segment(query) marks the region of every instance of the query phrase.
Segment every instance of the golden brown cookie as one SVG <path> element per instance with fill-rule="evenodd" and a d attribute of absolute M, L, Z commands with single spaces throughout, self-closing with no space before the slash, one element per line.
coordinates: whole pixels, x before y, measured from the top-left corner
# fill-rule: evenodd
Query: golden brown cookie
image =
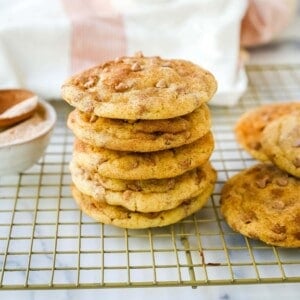
<path fill-rule="evenodd" d="M 105 177 L 130 180 L 134 180 L 157 179 L 174 177 L 204 164 L 209 158 L 214 148 L 214 141 L 212 133 L 209 131 L 206 135 L 192 143 L 176 148 L 146 153 L 131 152 L 110 150 L 109 149 L 94 147 L 76 139 L 74 145 L 73 158 L 82 167 L 87 170 L 96 172 Z"/>
<path fill-rule="evenodd" d="M 267 244 L 284 247 L 300 247 L 300 180 L 279 169 L 275 166 L 271 164 L 258 164 L 235 175 L 226 182 L 221 193 L 221 212 L 229 225 L 232 229 L 250 238 L 259 239 Z"/>
<path fill-rule="evenodd" d="M 208 185 L 215 182 L 216 178 L 216 173 L 209 163 L 204 164 L 201 168 L 197 168 L 187 172 L 174 178 L 150 180 L 138 180 L 132 181 L 116 179 L 111 179 L 103 177 L 96 173 L 88 172 L 81 168 L 73 161 L 70 165 L 72 180 L 77 189 L 83 193 L 92 197 L 98 201 L 104 201 L 111 205 L 119 205 L 131 211 L 146 212 L 158 212 L 164 210 L 173 209 L 188 199 L 195 197 L 202 193 Z"/>
<path fill-rule="evenodd" d="M 208 101 L 214 94 L 217 88 L 217 84 L 214 77 L 211 73 L 188 61 L 172 59 L 163 59 L 159 57 L 146 57 L 139 55 L 132 57 L 122 57 L 95 67 L 81 73 L 72 77 L 63 84 L 62 89 L 62 98 L 75 107 L 84 112 L 93 113 L 100 117 L 135 120 L 140 119 L 163 119 L 172 118 L 192 112 L 203 103 Z"/>
<path fill-rule="evenodd" d="M 120 206 L 109 205 L 104 201 L 98 201 L 89 196 L 82 193 L 73 185 L 72 188 L 72 193 L 77 203 L 82 211 L 99 222 L 106 224 L 111 224 L 119 227 L 137 229 L 141 228 L 160 227 L 175 223 L 196 212 L 204 206 L 212 193 L 214 188 L 214 184 L 210 182 L 200 195 L 194 198 L 187 200 L 175 208 L 159 212 L 149 213 L 132 212 Z"/>
<path fill-rule="evenodd" d="M 262 134 L 261 142 L 263 151 L 268 157 L 271 161 L 281 169 L 297 177 L 300 177 L 300 114 L 289 114 L 281 117 L 273 121 L 266 126 Z"/>
<path fill-rule="evenodd" d="M 70 113 L 68 120 L 68 125 L 78 139 L 94 146 L 107 148 L 112 150 L 144 152 L 157 151 L 176 147 L 193 142 L 203 136 L 210 130 L 211 124 L 210 113 L 206 104 L 202 104 L 201 107 L 189 114 L 176 118 L 161 120 L 140 120 L 132 121 L 117 119 L 112 119 L 99 117 L 76 110 Z"/>
<path fill-rule="evenodd" d="M 300 102 L 284 102 L 286 103 L 268 104 L 264 105 L 256 108 L 243 114 L 240 118 L 236 124 L 235 129 L 236 136 L 237 140 L 245 150 L 246 150 L 255 158 L 262 161 L 267 161 L 268 158 L 262 149 L 261 142 L 261 136 L 262 132 L 267 124 L 281 116 L 297 111 L 300 112 Z"/>

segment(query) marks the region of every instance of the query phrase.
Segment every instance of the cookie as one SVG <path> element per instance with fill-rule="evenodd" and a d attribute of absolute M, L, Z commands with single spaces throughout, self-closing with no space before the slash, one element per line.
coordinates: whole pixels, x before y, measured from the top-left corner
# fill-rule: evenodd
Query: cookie
<path fill-rule="evenodd" d="M 159 57 L 145 57 L 141 54 L 133 57 L 122 57 L 117 59 L 92 68 L 72 77 L 63 84 L 62 89 L 62 98 L 71 105 L 84 112 L 91 113 L 101 117 L 133 120 L 142 119 L 167 119 L 187 114 L 193 111 L 203 103 L 212 98 L 217 88 L 217 84 L 213 75 L 209 72 L 189 61 L 173 59 L 163 59 Z"/>
<path fill-rule="evenodd" d="M 300 112 L 300 102 L 285 102 L 287 103 L 270 104 L 264 105 L 256 108 L 243 114 L 240 118 L 236 124 L 235 128 L 235 132 L 237 140 L 243 148 L 251 154 L 255 158 L 262 161 L 267 161 L 268 159 L 267 155 L 264 152 L 261 145 L 261 138 L 262 132 L 267 124 L 283 115 L 291 113 L 296 111 Z"/>
<path fill-rule="evenodd" d="M 208 132 L 206 135 L 192 143 L 176 148 L 146 153 L 118 151 L 95 147 L 85 143 L 75 138 L 73 156 L 74 160 L 83 168 L 90 171 L 97 172 L 102 176 L 112 178 L 131 180 L 159 179 L 164 178 L 168 178 L 177 176 L 204 164 L 209 158 L 214 148 L 214 141 L 212 133 Z"/>
<path fill-rule="evenodd" d="M 157 212 L 165 210 L 172 209 L 176 207 L 186 200 L 198 196 L 205 189 L 207 185 L 215 182 L 216 178 L 216 173 L 209 162 L 199 168 L 194 169 L 176 177 L 167 179 L 143 180 L 130 181 L 105 178 L 96 173 L 90 172 L 86 172 L 73 161 L 70 165 L 72 180 L 77 189 L 83 193 L 92 197 L 98 201 L 104 201 L 111 205 L 119 205 L 131 211 L 146 212 Z"/>
<path fill-rule="evenodd" d="M 148 213 L 134 212 L 128 210 L 120 206 L 109 205 L 104 201 L 98 201 L 87 195 L 82 193 L 73 185 L 72 188 L 72 192 L 73 196 L 81 210 L 88 215 L 98 221 L 105 224 L 111 224 L 119 227 L 137 229 L 145 228 L 166 226 L 177 222 L 201 209 L 205 205 L 213 191 L 214 187 L 214 183 L 209 183 L 200 195 L 194 198 L 187 200 L 175 208 L 159 212 Z"/>
<path fill-rule="evenodd" d="M 262 134 L 261 140 L 262 148 L 264 152 L 268 157 L 270 161 L 271 161 L 281 169 L 297 177 L 300 177 L 300 113 L 298 114 L 291 114 L 285 115 L 273 121 L 266 126 Z"/>
<path fill-rule="evenodd" d="M 161 120 L 140 120 L 132 121 L 117 119 L 113 119 L 98 117 L 94 115 L 81 112 L 78 109 L 71 112 L 68 119 L 68 125 L 78 139 L 94 146 L 107 148 L 111 150 L 145 152 L 156 151 L 178 147 L 182 145 L 190 143 L 198 139 L 204 135 L 210 130 L 211 124 L 210 111 L 204 103 L 201 107 L 189 114 L 176 118 Z"/>
<path fill-rule="evenodd" d="M 226 182 L 221 193 L 221 212 L 229 225 L 232 229 L 250 238 L 258 239 L 268 244 L 283 247 L 300 247 L 300 203 L 299 199 L 300 191 L 300 180 L 279 169 L 275 166 L 271 164 L 258 164 L 235 175 Z"/>

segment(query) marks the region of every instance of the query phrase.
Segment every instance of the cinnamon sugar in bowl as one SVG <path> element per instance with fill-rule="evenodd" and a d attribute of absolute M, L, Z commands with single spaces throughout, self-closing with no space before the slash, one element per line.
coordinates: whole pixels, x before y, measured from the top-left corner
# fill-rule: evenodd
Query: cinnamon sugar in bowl
<path fill-rule="evenodd" d="M 38 99 L 38 102 L 34 111 L 30 116 L 12 125 L 5 127 L 0 127 L 0 176 L 19 173 L 29 168 L 40 159 L 49 143 L 56 120 L 56 113 L 53 107 L 44 100 Z M 7 98 L 1 97 L 1 93 L 8 95 L 7 90 L 0 91 L 0 101 L 11 101 Z M 16 90 L 9 90 L 14 93 L 21 93 L 26 97 L 24 90 Z"/>

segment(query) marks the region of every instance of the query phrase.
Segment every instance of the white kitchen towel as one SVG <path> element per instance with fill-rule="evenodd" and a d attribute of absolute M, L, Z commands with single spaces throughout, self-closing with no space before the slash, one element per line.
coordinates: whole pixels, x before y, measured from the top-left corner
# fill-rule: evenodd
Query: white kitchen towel
<path fill-rule="evenodd" d="M 167 58 L 180 58 L 190 60 L 208 69 L 216 76 L 218 83 L 218 91 L 210 104 L 230 106 L 235 104 L 248 86 L 244 68 L 239 59 L 241 22 L 247 6 L 247 0 L 122 0 L 53 0 L 49 1 L 35 0 L 0 0 L 0 88 L 12 88 L 21 87 L 29 89 L 48 99 L 60 98 L 60 87 L 63 81 L 72 74 L 122 55 L 131 55 L 140 50 L 146 55 L 157 55 Z"/>

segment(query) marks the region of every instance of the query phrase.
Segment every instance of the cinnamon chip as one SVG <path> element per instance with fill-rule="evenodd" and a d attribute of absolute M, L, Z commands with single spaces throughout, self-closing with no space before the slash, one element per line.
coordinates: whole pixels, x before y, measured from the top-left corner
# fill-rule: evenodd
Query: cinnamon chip
<path fill-rule="evenodd" d="M 169 180 L 168 179 L 167 186 L 168 191 L 169 190 L 174 188 L 176 183 L 175 179 L 173 178 Z"/>
<path fill-rule="evenodd" d="M 90 76 L 86 82 L 84 83 L 84 87 L 86 88 L 90 88 L 94 86 L 97 82 L 98 80 L 98 76 L 97 76 L 93 75 L 95 76 Z"/>
<path fill-rule="evenodd" d="M 91 100 L 87 100 L 85 103 L 85 111 L 89 113 L 93 112 L 94 108 L 94 105 L 92 101 Z"/>
<path fill-rule="evenodd" d="M 261 143 L 259 142 L 253 141 L 255 142 L 251 142 L 248 146 L 252 149 L 257 150 L 261 149 Z"/>
<path fill-rule="evenodd" d="M 147 165 L 154 166 L 156 165 L 156 161 L 154 157 L 151 155 L 145 155 L 144 158 L 144 160 Z"/>
<path fill-rule="evenodd" d="M 126 90 L 130 87 L 128 85 L 122 82 L 119 83 L 119 84 L 115 86 L 115 90 L 121 92 Z"/>
<path fill-rule="evenodd" d="M 279 200 L 274 200 L 276 201 L 273 201 L 271 205 L 272 207 L 272 208 L 276 209 L 281 210 L 285 208 L 285 203 L 283 201 Z"/>
<path fill-rule="evenodd" d="M 254 212 L 250 210 L 246 212 L 245 212 L 241 215 L 241 219 L 245 224 L 249 224 L 253 222 L 251 221 L 255 221 L 257 220 L 257 216 L 256 216 L 255 212 Z"/>
<path fill-rule="evenodd" d="M 260 179 L 256 180 L 256 183 L 257 187 L 262 188 L 264 188 L 268 185 L 266 184 L 271 182 L 271 181 L 269 176 L 267 175 L 266 175 Z"/>
<path fill-rule="evenodd" d="M 147 109 L 145 105 L 140 105 L 139 104 L 138 109 L 139 114 L 142 114 L 147 111 Z"/>
<path fill-rule="evenodd" d="M 161 88 L 166 88 L 167 86 L 167 84 L 165 80 L 163 79 L 160 80 L 156 83 L 156 87 Z"/>
<path fill-rule="evenodd" d="M 192 159 L 188 158 L 178 164 L 184 169 L 186 169 L 190 167 L 191 165 L 191 160 Z"/>
<path fill-rule="evenodd" d="M 299 157 L 295 158 L 295 160 L 293 162 L 294 166 L 297 168 L 299 168 L 300 166 L 300 158 Z"/>
<path fill-rule="evenodd" d="M 278 186 L 286 186 L 288 183 L 288 178 L 286 177 L 280 177 L 275 180 L 277 181 L 275 181 Z"/>
<path fill-rule="evenodd" d="M 135 62 L 131 67 L 131 70 L 134 71 L 140 71 L 142 69 L 139 63 Z"/>
<path fill-rule="evenodd" d="M 149 218 L 153 218 L 154 219 L 155 217 L 156 219 L 159 214 L 159 212 L 150 212 L 152 213 L 148 213 L 147 216 Z"/>
<path fill-rule="evenodd" d="M 279 234 L 286 233 L 286 228 L 285 226 L 281 226 L 281 225 L 277 223 L 278 224 L 275 224 L 271 230 L 276 233 Z"/>
<path fill-rule="evenodd" d="M 89 120 L 90 123 L 93 123 L 97 121 L 98 119 L 99 118 L 95 115 L 91 115 L 90 119 Z"/>
<path fill-rule="evenodd" d="M 127 201 L 128 200 L 129 200 L 131 195 L 132 195 L 133 192 L 131 190 L 127 190 L 123 192 L 123 199 Z"/>
<path fill-rule="evenodd" d="M 108 158 L 100 157 L 97 162 L 99 165 L 100 165 L 108 161 Z"/>

